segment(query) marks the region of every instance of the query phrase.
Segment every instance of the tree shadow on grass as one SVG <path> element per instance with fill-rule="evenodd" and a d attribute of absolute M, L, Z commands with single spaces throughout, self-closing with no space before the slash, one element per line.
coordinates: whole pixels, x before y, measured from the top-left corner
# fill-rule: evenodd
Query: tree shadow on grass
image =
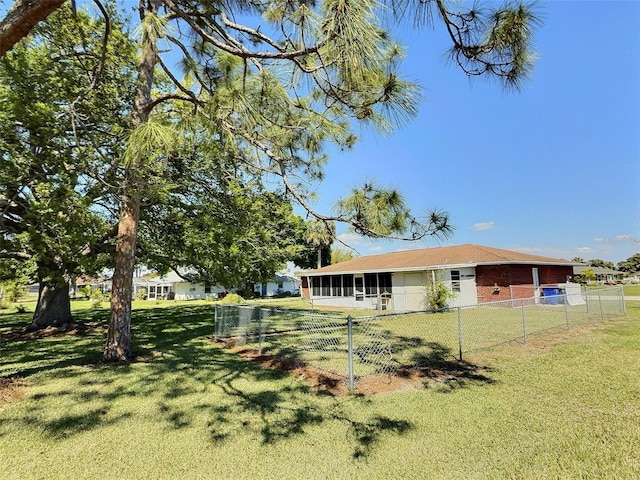
<path fill-rule="evenodd" d="M 478 365 L 464 360 L 460 360 L 455 357 L 451 348 L 437 342 L 430 342 L 418 337 L 394 337 L 393 342 L 394 352 L 409 351 L 408 360 L 403 361 L 397 370 L 397 375 L 402 376 L 415 375 L 416 373 L 425 379 L 425 385 L 444 393 L 474 385 L 494 383 L 494 379 L 490 376 L 492 369 L 487 366 Z"/>
<path fill-rule="evenodd" d="M 289 384 L 276 389 L 267 389 L 254 392 L 237 387 L 242 375 L 235 372 L 230 372 L 217 380 L 216 385 L 224 392 L 227 403 L 211 407 L 214 413 L 207 425 L 210 430 L 211 440 L 217 442 L 225 441 L 236 434 L 252 431 L 259 434 L 263 445 L 268 445 L 289 438 L 305 434 L 307 429 L 328 422 L 338 422 L 346 427 L 355 444 L 352 454 L 353 459 L 367 457 L 384 436 L 391 434 L 402 435 L 413 428 L 412 422 L 381 415 L 375 415 L 364 421 L 356 420 L 342 410 L 340 402 L 330 402 L 330 406 L 320 398 L 326 399 L 306 383 Z M 358 401 L 358 397 L 353 397 L 353 401 Z"/>
<path fill-rule="evenodd" d="M 0 373 L 7 371 L 29 382 L 34 373 L 39 375 L 32 391 L 25 400 L 24 408 L 1 411 L 0 436 L 24 429 L 35 429 L 47 437 L 59 439 L 116 425 L 124 427 L 148 414 L 171 431 L 205 426 L 208 433 L 206 440 L 219 442 L 252 432 L 258 436 L 261 444 L 271 444 L 306 433 L 311 428 L 328 428 L 327 423 L 337 421 L 346 426 L 355 442 L 353 458 L 365 457 L 384 435 L 405 433 L 413 427 L 409 422 L 384 416 L 376 416 L 358 422 L 342 411 L 330 397 L 319 395 L 309 384 L 295 379 L 286 371 L 262 366 L 227 351 L 212 342 L 214 312 L 212 306 L 180 306 L 134 311 L 132 330 L 136 359 L 129 364 L 103 365 L 99 362 L 104 338 L 107 313 L 75 312 L 80 324 L 93 327 L 59 332 L 37 338 L 14 338 L 2 343 L 3 355 Z"/>

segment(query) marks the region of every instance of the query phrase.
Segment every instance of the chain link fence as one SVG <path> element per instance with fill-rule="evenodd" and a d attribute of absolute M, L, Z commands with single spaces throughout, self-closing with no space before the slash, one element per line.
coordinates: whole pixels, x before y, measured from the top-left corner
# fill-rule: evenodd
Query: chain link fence
<path fill-rule="evenodd" d="M 408 369 L 429 368 L 444 360 L 463 359 L 465 353 L 509 342 L 527 343 L 529 336 L 553 329 L 567 329 L 584 324 L 603 321 L 626 313 L 622 286 L 594 290 L 587 290 L 574 295 L 562 294 L 487 303 L 438 311 L 425 311 L 367 316 L 341 316 L 302 311 L 235 305 L 217 305 L 215 312 L 215 338 L 229 345 L 254 350 L 260 355 L 273 356 L 305 368 L 320 371 L 348 384 L 349 389 L 355 390 L 357 383 L 368 377 L 379 375 L 390 375 Z"/>

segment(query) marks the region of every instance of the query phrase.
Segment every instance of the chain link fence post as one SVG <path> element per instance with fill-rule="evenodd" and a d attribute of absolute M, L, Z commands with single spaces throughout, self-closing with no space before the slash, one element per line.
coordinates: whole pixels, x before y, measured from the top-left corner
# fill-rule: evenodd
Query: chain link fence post
<path fill-rule="evenodd" d="M 263 309 L 259 307 L 257 316 L 258 318 L 258 355 L 262 355 L 263 335 L 263 324 L 262 326 Z"/>
<path fill-rule="evenodd" d="M 350 314 L 347 318 L 347 330 L 348 352 L 348 371 L 349 391 L 355 391 L 354 365 L 353 335 L 353 319 Z"/>
<path fill-rule="evenodd" d="M 523 341 L 525 345 L 527 342 L 527 334 L 526 323 L 526 319 L 525 306 L 523 301 L 521 307 L 522 315 L 523 335 Z"/>
<path fill-rule="evenodd" d="M 218 305 L 214 305 L 214 341 L 218 341 L 218 333 L 219 328 L 218 315 Z"/>
<path fill-rule="evenodd" d="M 602 291 L 598 290 L 598 302 L 599 304 L 601 321 L 604 321 L 604 314 L 602 302 L 601 292 Z"/>
<path fill-rule="evenodd" d="M 460 361 L 464 360 L 463 359 L 463 346 L 462 329 L 461 308 L 457 306 L 457 313 L 458 335 L 459 358 Z"/>

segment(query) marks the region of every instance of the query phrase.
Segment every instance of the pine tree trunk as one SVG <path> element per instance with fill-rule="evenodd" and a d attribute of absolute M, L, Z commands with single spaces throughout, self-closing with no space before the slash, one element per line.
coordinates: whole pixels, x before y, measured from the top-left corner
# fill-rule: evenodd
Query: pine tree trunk
<path fill-rule="evenodd" d="M 66 326 L 73 323 L 70 307 L 69 286 L 63 278 L 56 282 L 40 282 L 39 294 L 35 312 L 29 329 L 41 329 L 49 327 L 59 327 Z"/>
<path fill-rule="evenodd" d="M 103 357 L 104 361 L 127 361 L 131 359 L 131 305 L 133 294 L 133 274 L 135 267 L 135 254 L 136 238 L 139 216 L 140 200 L 137 195 L 124 196 L 116 243 L 115 267 L 112 281 L 111 302 L 111 315 Z"/>
<path fill-rule="evenodd" d="M 128 361 L 132 356 L 131 313 L 131 304 L 133 296 L 133 280 L 135 269 L 135 253 L 141 201 L 140 193 L 142 172 L 142 159 L 133 159 L 130 165 L 126 168 L 122 185 L 123 189 L 122 202 L 116 242 L 115 263 L 111 296 L 111 317 L 102 359 L 107 362 Z M 151 92 L 155 65 L 157 61 L 156 45 L 148 38 L 143 44 L 141 51 L 137 85 L 135 93 L 131 125 L 133 130 L 148 121 L 149 116 L 149 107 L 152 103 Z M 156 14 L 159 0 L 140 3 L 140 13 L 142 22 L 146 13 Z"/>
<path fill-rule="evenodd" d="M 319 247 L 318 250 L 318 254 L 317 267 L 319 270 L 322 266 L 322 247 Z"/>

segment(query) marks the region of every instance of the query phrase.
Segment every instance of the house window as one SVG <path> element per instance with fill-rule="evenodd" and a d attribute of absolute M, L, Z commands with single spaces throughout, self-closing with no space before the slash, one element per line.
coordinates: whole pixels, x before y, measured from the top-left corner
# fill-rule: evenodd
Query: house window
<path fill-rule="evenodd" d="M 331 276 L 331 284 L 332 296 L 342 296 L 342 277 L 339 275 L 335 276 Z"/>
<path fill-rule="evenodd" d="M 211 293 L 211 285 L 209 284 L 205 284 L 204 287 L 204 292 L 205 294 L 210 293 Z"/>
<path fill-rule="evenodd" d="M 460 271 L 456 270 L 452 270 L 451 273 L 451 284 L 452 292 L 457 293 L 461 292 L 460 279 Z"/>

